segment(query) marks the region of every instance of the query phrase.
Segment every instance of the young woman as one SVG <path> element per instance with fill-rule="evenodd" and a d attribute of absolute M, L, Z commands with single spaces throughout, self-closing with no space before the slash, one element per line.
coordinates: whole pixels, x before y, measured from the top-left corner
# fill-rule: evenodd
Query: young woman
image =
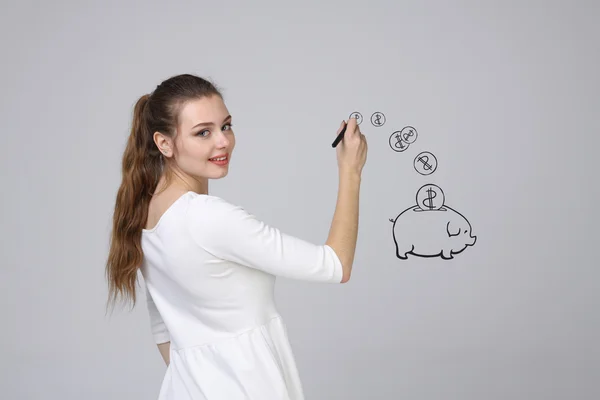
<path fill-rule="evenodd" d="M 350 119 L 342 142 L 336 147 L 339 175 L 339 187 L 336 207 L 327 242 L 320 246 L 286 234 L 264 223 L 242 208 L 219 197 L 208 194 L 208 180 L 225 178 L 232 160 L 235 143 L 231 116 L 218 89 L 211 82 L 193 75 L 185 74 L 172 77 L 159 85 L 151 94 L 142 96 L 135 105 L 131 133 L 124 153 L 122 168 L 123 179 L 116 197 L 110 248 L 106 269 L 110 298 L 114 301 L 118 294 L 132 298 L 135 307 L 138 269 L 143 276 L 152 334 L 167 367 L 158 399 L 260 400 L 303 399 L 302 387 L 284 322 L 274 303 L 274 285 L 277 276 L 316 282 L 345 283 L 350 279 L 357 238 L 359 193 L 362 169 L 366 161 L 367 143 L 355 120 Z"/>

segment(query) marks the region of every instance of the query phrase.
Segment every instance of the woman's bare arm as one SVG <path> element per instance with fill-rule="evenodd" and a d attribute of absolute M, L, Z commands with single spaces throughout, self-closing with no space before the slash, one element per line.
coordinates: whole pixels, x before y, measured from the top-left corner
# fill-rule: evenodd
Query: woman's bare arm
<path fill-rule="evenodd" d="M 169 365 L 170 361 L 170 342 L 165 342 L 167 343 L 162 343 L 157 345 L 160 353 L 167 366 Z"/>

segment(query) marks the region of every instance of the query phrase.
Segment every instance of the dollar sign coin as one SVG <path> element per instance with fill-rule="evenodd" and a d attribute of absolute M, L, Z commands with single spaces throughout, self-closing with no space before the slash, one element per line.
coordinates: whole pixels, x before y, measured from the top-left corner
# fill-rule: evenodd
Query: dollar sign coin
<path fill-rule="evenodd" d="M 418 136 L 417 131 L 414 127 L 410 126 L 405 126 L 400 132 L 402 139 L 405 143 L 411 144 L 415 142 Z"/>
<path fill-rule="evenodd" d="M 402 140 L 402 138 L 401 131 L 396 131 L 394 132 L 393 132 L 389 139 L 389 143 L 391 148 L 395 151 L 398 152 L 402 152 L 409 148 L 409 144 Z"/>
<path fill-rule="evenodd" d="M 372 114 L 371 119 L 371 123 L 375 126 L 379 127 L 384 125 L 386 120 L 385 116 L 383 113 L 379 112 L 376 112 Z"/>
<path fill-rule="evenodd" d="M 354 113 L 350 114 L 349 118 L 355 118 L 357 121 L 357 125 L 360 125 L 363 119 L 363 116 L 358 112 L 352 112 Z"/>
<path fill-rule="evenodd" d="M 443 207 L 445 200 L 445 196 L 441 188 L 436 185 L 432 184 L 426 184 L 420 188 L 417 192 L 416 197 L 417 206 L 421 209 L 426 211 L 433 210 L 438 210 Z"/>
<path fill-rule="evenodd" d="M 437 158 L 431 153 L 426 151 L 418 154 L 415 158 L 413 163 L 415 170 L 422 175 L 430 175 L 436 170 L 437 166 Z"/>

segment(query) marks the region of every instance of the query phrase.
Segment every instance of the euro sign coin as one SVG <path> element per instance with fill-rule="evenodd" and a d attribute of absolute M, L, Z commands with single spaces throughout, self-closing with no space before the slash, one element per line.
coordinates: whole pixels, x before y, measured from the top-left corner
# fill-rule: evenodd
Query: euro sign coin
<path fill-rule="evenodd" d="M 418 154 L 415 158 L 413 163 L 415 170 L 422 175 L 430 175 L 436 170 L 437 166 L 437 158 L 431 153 L 426 151 Z"/>
<path fill-rule="evenodd" d="M 416 197 L 417 206 L 423 210 L 427 211 L 434 210 L 439 210 L 444 204 L 445 200 L 445 196 L 441 188 L 436 185 L 432 184 L 426 184 L 420 188 L 417 192 Z"/>
<path fill-rule="evenodd" d="M 417 131 L 414 127 L 410 126 L 405 126 L 400 132 L 402 139 L 405 143 L 410 144 L 414 143 L 416 141 L 417 137 L 418 136 Z"/>
<path fill-rule="evenodd" d="M 402 152 L 409 148 L 409 144 L 405 142 L 402 140 L 401 131 L 396 131 L 390 136 L 389 141 L 390 146 L 394 151 L 398 152 Z"/>
<path fill-rule="evenodd" d="M 371 123 L 375 126 L 380 127 L 384 125 L 386 120 L 386 119 L 384 114 L 380 112 L 376 112 L 372 114 L 371 119 Z"/>
<path fill-rule="evenodd" d="M 363 117 L 361 113 L 357 112 L 352 112 L 354 113 L 350 114 L 349 118 L 355 118 L 357 122 L 357 125 L 360 125 L 363 120 Z"/>

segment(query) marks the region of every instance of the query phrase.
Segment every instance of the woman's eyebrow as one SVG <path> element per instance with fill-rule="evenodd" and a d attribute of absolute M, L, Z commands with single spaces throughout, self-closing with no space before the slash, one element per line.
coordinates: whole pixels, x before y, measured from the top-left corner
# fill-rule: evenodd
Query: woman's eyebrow
<path fill-rule="evenodd" d="M 215 124 L 212 122 L 202 122 L 193 126 L 191 129 L 193 129 L 200 126 L 210 126 Z M 223 123 L 232 118 L 231 115 L 229 115 L 224 119 Z"/>

